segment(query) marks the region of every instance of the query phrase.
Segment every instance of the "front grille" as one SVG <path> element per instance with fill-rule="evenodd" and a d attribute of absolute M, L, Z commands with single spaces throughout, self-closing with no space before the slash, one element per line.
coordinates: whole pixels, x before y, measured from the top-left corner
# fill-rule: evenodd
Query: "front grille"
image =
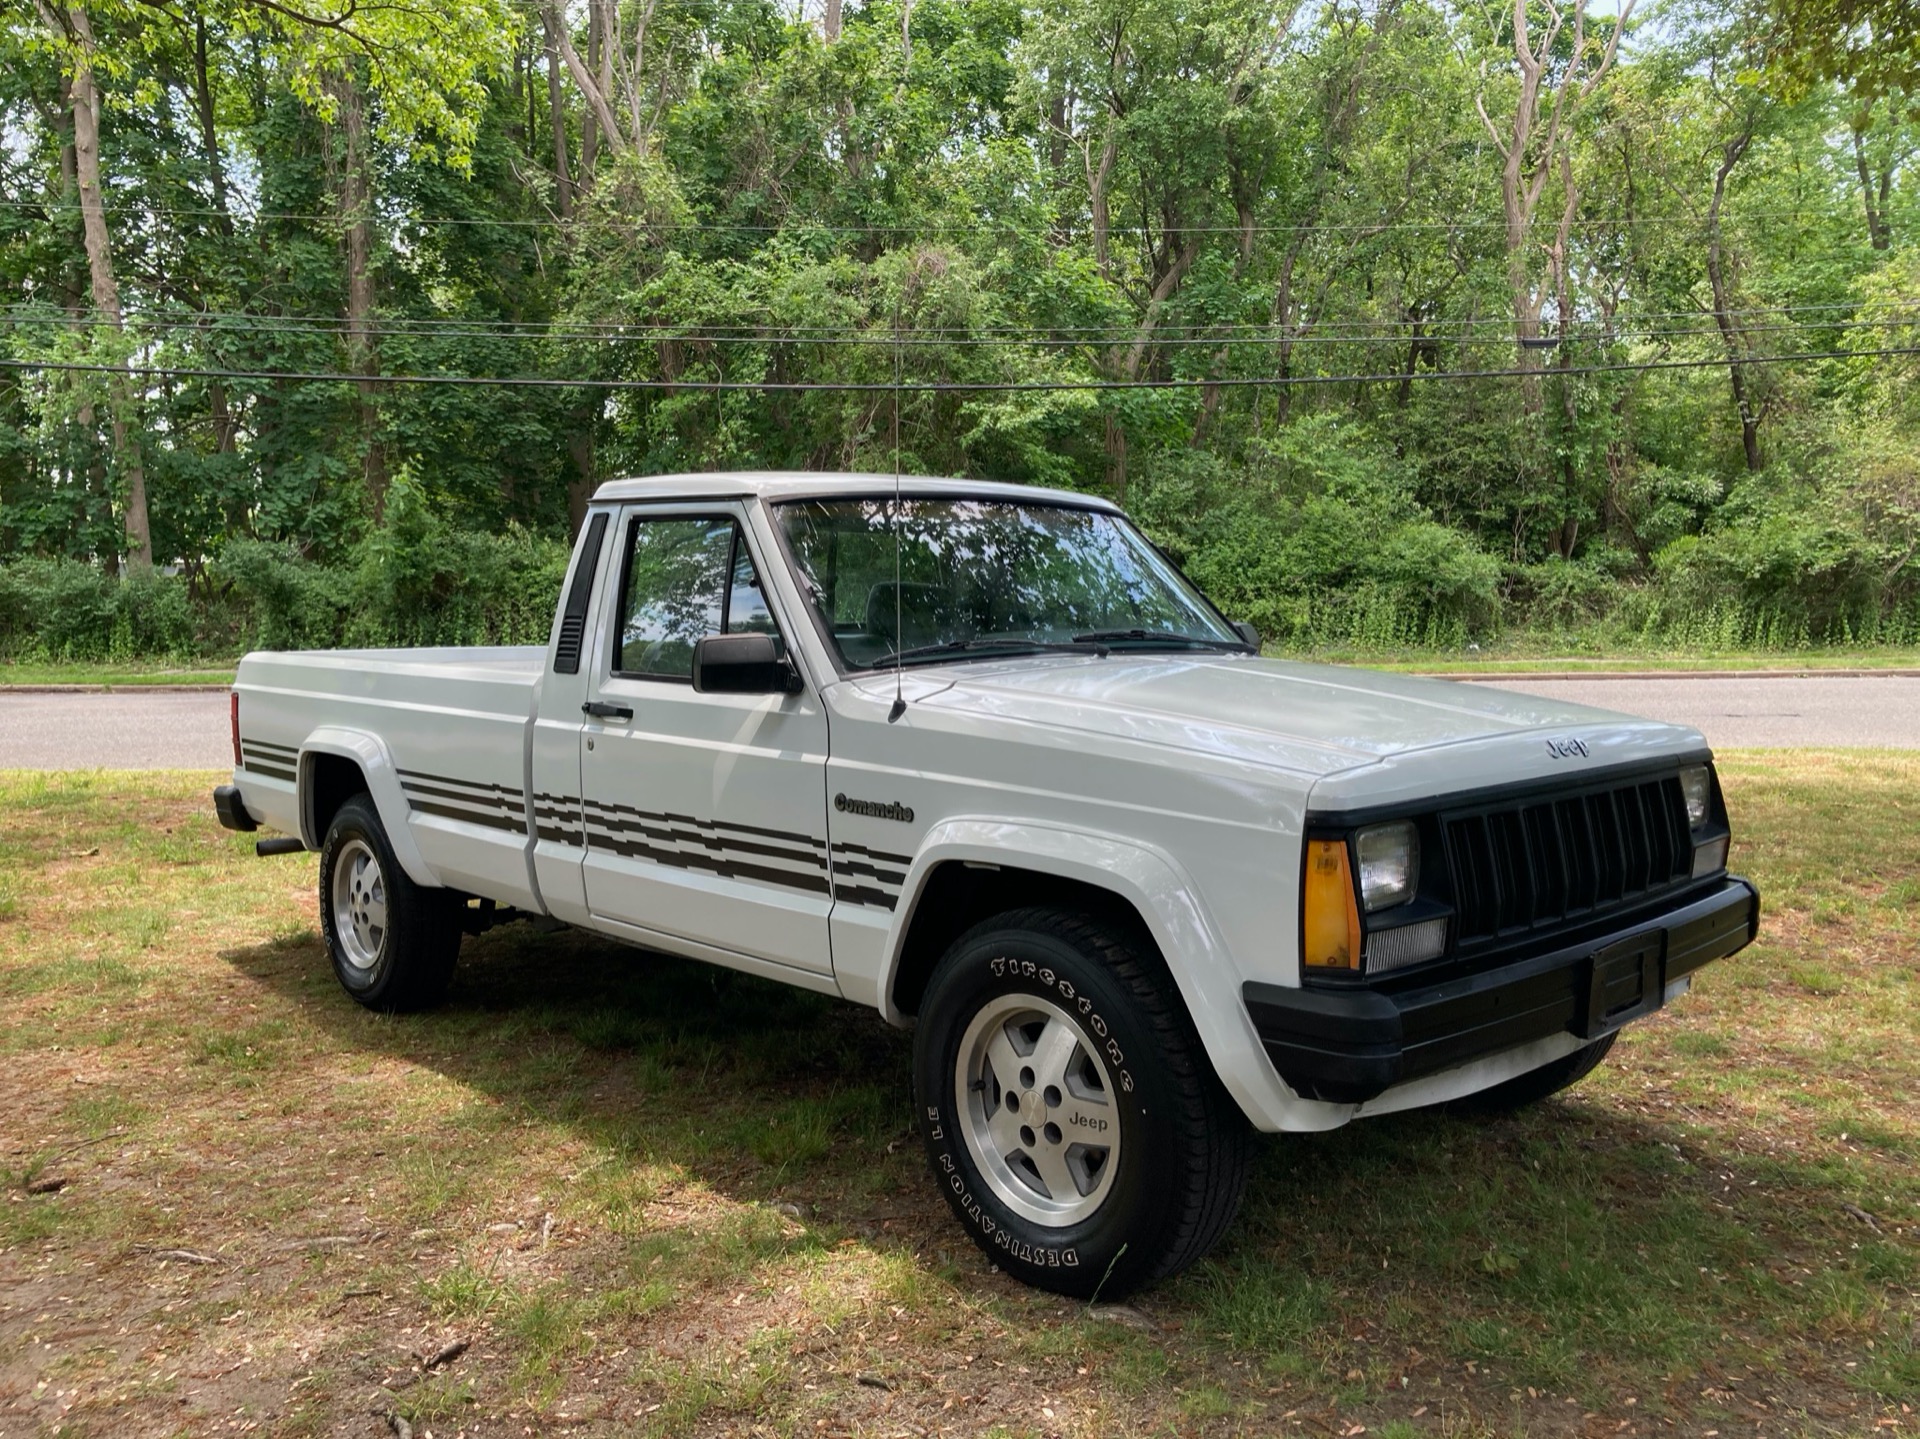
<path fill-rule="evenodd" d="M 1615 910 L 1690 879 L 1692 862 L 1691 833 L 1679 778 L 1668 777 L 1445 816 L 1443 824 L 1455 893 L 1457 945 L 1463 950 Z"/>

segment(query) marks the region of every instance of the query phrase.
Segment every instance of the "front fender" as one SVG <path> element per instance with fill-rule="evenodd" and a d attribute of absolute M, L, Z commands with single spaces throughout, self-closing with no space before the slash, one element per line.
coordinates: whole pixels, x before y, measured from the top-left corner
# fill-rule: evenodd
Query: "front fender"
<path fill-rule="evenodd" d="M 330 755 L 351 760 L 359 766 L 396 858 L 411 880 L 425 887 L 440 887 L 442 882 L 420 853 L 408 822 L 409 810 L 395 764 L 383 740 L 369 732 L 338 726 L 323 726 L 314 730 L 300 747 L 298 770 L 300 838 L 309 850 L 318 851 L 326 840 L 315 824 L 313 797 L 313 756 Z"/>
<path fill-rule="evenodd" d="M 1264 1130 L 1322 1126 L 1302 1123 L 1302 1108 L 1339 1110 L 1325 1118 L 1328 1128 L 1346 1118 L 1347 1106 L 1303 1105 L 1281 1082 L 1266 1055 L 1241 998 L 1241 975 L 1187 875 L 1171 856 L 1138 840 L 1032 822 L 979 817 L 952 817 L 930 828 L 905 879 L 877 995 L 883 1016 L 894 1025 L 911 1022 L 893 1003 L 893 987 L 914 915 L 934 870 L 943 863 L 960 862 L 1024 869 L 1085 883 L 1121 897 L 1139 914 L 1160 950 L 1217 1075 L 1252 1123 Z"/>

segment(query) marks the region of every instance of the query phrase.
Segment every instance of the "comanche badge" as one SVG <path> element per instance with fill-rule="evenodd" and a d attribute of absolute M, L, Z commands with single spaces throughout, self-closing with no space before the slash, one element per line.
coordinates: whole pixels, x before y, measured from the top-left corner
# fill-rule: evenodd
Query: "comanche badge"
<path fill-rule="evenodd" d="M 897 802 L 881 802 L 851 798 L 843 793 L 837 793 L 834 798 L 834 806 L 837 811 L 866 817 L 883 819 L 910 824 L 914 818 L 914 810 Z"/>

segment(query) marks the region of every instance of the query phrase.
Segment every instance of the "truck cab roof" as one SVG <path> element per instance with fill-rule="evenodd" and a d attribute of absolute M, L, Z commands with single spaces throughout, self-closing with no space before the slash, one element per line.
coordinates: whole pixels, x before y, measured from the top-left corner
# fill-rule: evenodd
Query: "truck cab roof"
<path fill-rule="evenodd" d="M 823 473 L 788 471 L 726 471 L 617 479 L 602 484 L 593 496 L 596 503 L 754 498 L 775 501 L 893 494 L 897 483 L 902 496 L 985 499 L 1072 506 L 1119 513 L 1117 506 L 1100 497 L 1063 490 L 1003 482 L 911 475 L 897 478 L 890 473 Z"/>

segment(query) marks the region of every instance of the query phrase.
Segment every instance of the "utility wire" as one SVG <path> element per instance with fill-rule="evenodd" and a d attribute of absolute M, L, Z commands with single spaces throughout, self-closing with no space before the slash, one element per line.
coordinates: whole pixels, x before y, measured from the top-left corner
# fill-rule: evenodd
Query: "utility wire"
<path fill-rule="evenodd" d="M 796 324 L 769 320 L 689 323 L 660 320 L 596 321 L 498 321 L 486 326 L 504 334 L 524 332 L 534 335 L 660 332 L 694 338 L 721 331 L 738 332 L 759 331 L 792 334 L 845 334 L 846 324 Z M 903 336 L 997 336 L 1049 338 L 1068 334 L 1131 340 L 1138 335 L 1138 324 L 1117 322 L 1105 325 L 945 326 L 902 327 Z M 1357 333 L 1360 326 L 1411 338 L 1414 324 L 1426 327 L 1422 338 L 1445 338 L 1445 330 L 1503 329 L 1511 326 L 1510 316 L 1393 321 L 1356 319 L 1311 322 L 1318 332 L 1341 326 L 1343 333 Z M 304 324 L 342 329 L 356 328 L 359 323 L 339 314 L 274 314 L 245 310 L 157 309 L 127 311 L 127 321 L 153 316 L 197 323 L 205 318 Z M 1822 313 L 1871 310 L 1871 303 L 1849 301 L 1788 305 L 1766 305 L 1731 308 L 1721 312 L 1729 317 Z M 1166 329 L 1216 332 L 1273 331 L 1275 321 L 1168 322 Z M 18 307 L 0 315 L 51 323 L 84 322 L 85 312 L 33 311 Z M 456 317 L 398 317 L 381 323 L 419 328 L 476 325 L 480 322 Z M 1637 312 L 1634 321 L 1706 318 L 1716 312 L 1697 309 Z M 1920 300 L 1886 307 L 1890 312 L 1920 309 Z M 1576 323 L 1588 328 L 1597 322 L 1584 318 Z"/>
<path fill-rule="evenodd" d="M 974 223 L 822 224 L 797 220 L 758 224 L 698 220 L 647 222 L 608 220 L 608 224 L 652 232 L 778 235 L 820 233 L 860 236 L 972 235 L 1019 223 L 1011 216 L 1003 222 Z M 1293 224 L 1155 226 L 1110 225 L 1109 234 L 1239 235 L 1244 234 L 1358 234 L 1369 236 L 1407 231 L 1444 231 L 1505 228 L 1504 218 L 1475 217 L 1449 220 L 1320 222 Z M 230 207 L 114 206 L 105 210 L 107 218 L 209 218 L 258 224 L 272 222 L 339 225 L 342 219 L 336 214 L 243 210 Z M 392 214 L 373 218 L 392 227 L 460 227 L 560 229 L 578 227 L 582 222 L 551 216 L 514 219 Z M 1695 215 L 1593 215 L 1574 220 L 1575 229 L 1702 224 Z M 1835 219 L 1839 211 L 1804 208 L 1740 213 L 1741 220 Z M 46 214 L 78 210 L 78 202 L 0 200 L 0 207 Z"/>
<path fill-rule="evenodd" d="M 909 334 L 898 338 L 876 331 L 784 332 L 777 327 L 743 333 L 663 326 L 637 326 L 634 332 L 506 329 L 480 325 L 446 328 L 439 322 L 313 322 L 268 316 L 237 317 L 209 326 L 181 314 L 177 316 L 129 315 L 127 324 L 134 333 L 193 334 L 210 341 L 237 336 L 276 335 L 333 340 L 349 334 L 387 340 L 479 339 L 521 343 L 542 341 L 612 345 L 674 342 L 774 346 L 866 347 L 893 346 L 918 349 L 1019 349 L 1031 347 L 1102 347 L 1137 340 L 1138 328 L 1095 336 L 1068 332 Z M 1325 333 L 1318 327 L 1304 334 L 1248 333 L 1201 335 L 1178 333 L 1190 327 L 1173 324 L 1149 341 L 1154 348 L 1238 348 L 1268 346 L 1299 347 L 1373 345 L 1514 343 L 1510 321 L 1486 321 L 1475 331 L 1393 331 Z M 1721 330 L 1707 326 L 1601 329 L 1582 326 L 1552 335 L 1563 343 L 1617 343 L 1640 340 L 1697 338 L 1721 341 Z M 1838 320 L 1778 325 L 1740 325 L 1742 335 L 1864 330 L 1920 324 L 1920 309 L 1867 320 Z M 53 315 L 0 315 L 0 322 L 17 327 L 73 328 L 73 319 Z"/>
<path fill-rule="evenodd" d="M 1486 380 L 1532 376 L 1538 378 L 1816 362 L 1920 355 L 1920 345 L 1849 351 L 1811 351 L 1765 356 L 1750 356 L 1461 371 L 1399 371 L 1327 375 L 1060 381 L 911 381 L 898 388 L 916 393 L 963 393 L 1169 391 L 1196 389 L 1258 389 L 1343 384 Z M 125 366 L 0 358 L 0 369 L 27 372 L 126 373 L 181 379 L 241 379 L 293 383 L 367 383 L 397 385 L 686 392 L 747 391 L 790 393 L 884 393 L 896 388 L 891 380 L 818 382 L 809 381 L 577 379 L 543 376 L 478 376 L 175 368 L 135 363 Z"/>

